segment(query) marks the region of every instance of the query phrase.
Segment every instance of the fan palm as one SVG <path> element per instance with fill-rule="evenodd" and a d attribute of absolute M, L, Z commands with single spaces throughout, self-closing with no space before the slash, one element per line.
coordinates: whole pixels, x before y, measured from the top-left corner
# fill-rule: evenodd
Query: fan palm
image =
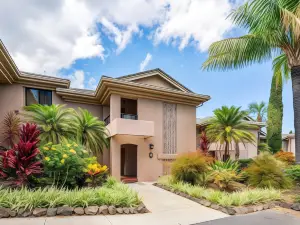
<path fill-rule="evenodd" d="M 226 106 L 222 106 L 221 108 L 214 110 L 214 116 L 209 122 L 209 124 L 206 129 L 206 132 L 209 139 L 212 142 L 218 143 L 223 146 L 225 143 L 225 152 L 223 160 L 227 160 L 229 157 L 229 152 L 230 146 L 233 143 L 237 144 L 240 143 L 246 144 L 247 143 L 255 143 L 255 138 L 254 134 L 250 132 L 250 129 L 257 129 L 257 126 L 247 123 L 243 120 L 246 115 L 247 117 L 247 111 L 241 111 L 240 107 L 236 107 L 232 106 L 230 108 Z"/>
<path fill-rule="evenodd" d="M 87 110 L 79 108 L 77 113 L 76 114 L 76 121 L 78 130 L 77 131 L 77 138 L 79 143 L 86 147 L 87 151 L 88 150 L 95 155 L 98 155 L 99 153 L 103 154 L 103 149 L 108 147 L 108 141 L 107 130 L 104 122 L 99 120 L 97 117 L 95 117 Z"/>
<path fill-rule="evenodd" d="M 256 119 L 258 122 L 262 122 L 265 117 L 265 116 L 267 112 L 267 107 L 266 103 L 262 101 L 262 102 L 259 103 L 255 102 L 250 103 L 248 107 L 248 111 L 251 115 L 252 114 L 256 115 Z"/>
<path fill-rule="evenodd" d="M 208 69 L 216 69 L 223 70 L 241 68 L 251 65 L 257 62 L 262 63 L 268 60 L 273 59 L 274 74 L 278 75 L 278 80 L 291 72 L 293 92 L 296 147 L 296 160 L 300 163 L 300 0 L 251 0 L 234 10 L 230 17 L 237 26 L 248 30 L 248 34 L 240 37 L 227 39 L 213 43 L 209 49 L 209 59 L 203 64 L 203 68 Z"/>
<path fill-rule="evenodd" d="M 74 110 L 70 108 L 65 108 L 64 109 L 65 105 L 53 105 L 47 106 L 49 105 L 32 104 L 24 107 L 24 112 L 23 114 L 26 121 L 29 122 L 36 123 L 41 131 L 40 138 L 42 143 L 46 143 L 51 142 L 54 144 L 60 143 L 69 139 L 76 139 L 76 128 L 74 122 Z"/>

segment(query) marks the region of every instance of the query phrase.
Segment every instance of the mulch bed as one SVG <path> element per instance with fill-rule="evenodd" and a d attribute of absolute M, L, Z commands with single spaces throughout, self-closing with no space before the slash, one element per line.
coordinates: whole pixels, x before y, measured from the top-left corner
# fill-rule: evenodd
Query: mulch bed
<path fill-rule="evenodd" d="M 206 207 L 209 207 L 216 210 L 220 211 L 229 215 L 236 215 L 252 213 L 258 211 L 260 211 L 274 208 L 277 206 L 290 209 L 297 211 L 300 211 L 300 203 L 290 203 L 277 201 L 273 201 L 268 203 L 254 205 L 250 205 L 235 207 L 224 207 L 217 204 L 209 201 L 203 198 L 196 198 L 189 195 L 185 193 L 179 191 L 175 191 L 168 187 L 157 183 L 153 184 L 153 185 L 163 189 L 169 191 L 182 197 L 184 197 L 200 204 Z"/>

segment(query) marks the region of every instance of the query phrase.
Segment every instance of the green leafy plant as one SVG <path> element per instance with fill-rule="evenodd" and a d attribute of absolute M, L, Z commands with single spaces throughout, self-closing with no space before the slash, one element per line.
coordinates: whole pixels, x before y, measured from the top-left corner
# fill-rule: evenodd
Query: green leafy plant
<path fill-rule="evenodd" d="M 61 186 L 75 187 L 79 179 L 83 179 L 87 167 L 86 163 L 85 158 L 89 157 L 88 152 L 80 145 L 74 142 L 65 143 L 54 145 L 51 143 L 46 144 L 40 148 L 42 153 L 43 158 L 44 170 L 44 179 L 40 179 L 40 182 L 45 182 L 50 185 Z"/>
<path fill-rule="evenodd" d="M 234 161 L 230 159 L 226 160 L 225 162 L 221 161 L 216 161 L 212 164 L 210 166 L 211 170 L 218 170 L 222 171 L 223 170 L 234 171 L 236 172 L 239 168 L 240 166 L 238 161 Z"/>
<path fill-rule="evenodd" d="M 241 179 L 241 178 L 237 172 L 236 170 L 226 169 L 217 169 L 219 170 L 214 170 L 210 173 L 210 177 L 209 181 L 216 185 L 220 190 L 227 191 L 235 191 L 243 188 L 245 186 L 237 182 Z"/>
<path fill-rule="evenodd" d="M 271 152 L 271 147 L 266 143 L 259 143 L 257 147 L 259 152 Z"/>
<path fill-rule="evenodd" d="M 289 177 L 297 183 L 300 184 L 300 165 L 294 165 L 287 167 L 285 170 L 285 172 L 287 175 Z"/>
<path fill-rule="evenodd" d="M 49 105 L 32 104 L 32 105 L 23 107 L 25 111 L 23 114 L 26 120 L 37 124 L 41 132 L 40 137 L 42 145 L 43 144 L 51 142 L 51 143 L 56 144 L 67 141 L 69 139 L 75 139 L 77 134 L 76 125 L 74 117 L 74 110 L 70 108 L 65 108 L 64 109 L 65 105 L 53 105 L 47 106 Z"/>
<path fill-rule="evenodd" d="M 190 183 L 195 184 L 198 176 L 202 173 L 206 172 L 208 169 L 206 161 L 205 156 L 202 155 L 198 153 L 186 153 L 188 154 L 183 154 L 176 158 L 176 159 L 172 164 L 171 169 L 171 173 L 174 177 L 176 180 Z"/>
<path fill-rule="evenodd" d="M 97 161 L 97 159 L 96 157 L 93 157 L 86 159 L 87 165 L 85 171 L 87 175 L 86 181 L 84 181 L 90 185 L 88 186 L 94 187 L 99 186 L 103 184 L 107 176 L 108 172 L 108 167 L 105 165 L 101 166 Z"/>
<path fill-rule="evenodd" d="M 198 198 L 204 198 L 210 201 L 225 207 L 232 206 L 238 206 L 251 205 L 273 201 L 281 199 L 281 193 L 279 190 L 271 189 L 262 189 L 258 188 L 254 189 L 245 189 L 242 191 L 238 191 L 230 193 L 201 187 L 196 185 L 192 185 L 187 183 L 182 182 L 178 182 L 169 176 L 163 176 L 158 179 L 158 183 L 168 187 L 176 191 L 183 192 L 193 197 Z"/>
<path fill-rule="evenodd" d="M 20 131 L 21 123 L 20 119 L 12 110 L 5 115 L 3 122 L 3 133 L 2 131 L 3 138 L 3 142 L 8 146 L 6 146 L 8 149 L 13 147 L 19 140 Z"/>
<path fill-rule="evenodd" d="M 253 161 L 246 170 L 246 171 L 248 175 L 248 183 L 252 186 L 262 188 L 275 188 L 280 189 L 289 188 L 291 185 L 291 180 L 284 174 L 285 164 L 279 160 L 278 160 L 272 155 L 268 153 L 261 153 L 261 154 L 254 158 Z"/>
<path fill-rule="evenodd" d="M 253 160 L 250 158 L 248 159 L 239 159 L 238 162 L 240 166 L 240 170 L 242 170 L 248 167 L 249 165 Z"/>
<path fill-rule="evenodd" d="M 222 106 L 222 108 L 214 110 L 214 117 L 209 121 L 209 125 L 207 126 L 206 131 L 207 136 L 211 142 L 219 143 L 221 145 L 225 145 L 224 150 L 225 148 L 224 161 L 230 158 L 229 152 L 230 146 L 232 142 L 237 143 L 254 143 L 255 139 L 254 135 L 248 130 L 257 128 L 257 126 L 247 123 L 243 120 L 247 115 L 247 111 L 241 111 L 240 107 L 230 106 L 232 107 Z M 239 158 L 239 153 L 237 151 L 236 158 Z"/>
<path fill-rule="evenodd" d="M 76 114 L 76 121 L 78 129 L 77 133 L 77 137 L 78 143 L 82 144 L 87 150 L 92 152 L 94 155 L 98 155 L 99 153 L 103 153 L 103 149 L 108 147 L 108 135 L 107 137 L 108 132 L 107 130 L 104 122 L 99 120 L 97 117 L 95 117 L 87 110 L 79 108 L 77 113 Z"/>

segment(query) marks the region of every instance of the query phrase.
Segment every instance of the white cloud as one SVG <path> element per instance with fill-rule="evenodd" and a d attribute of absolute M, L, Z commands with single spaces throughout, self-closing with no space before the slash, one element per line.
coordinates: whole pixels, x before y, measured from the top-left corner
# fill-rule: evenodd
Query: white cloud
<path fill-rule="evenodd" d="M 93 77 L 91 77 L 88 82 L 88 88 L 94 90 L 95 90 L 97 86 L 97 82 L 95 78 Z"/>
<path fill-rule="evenodd" d="M 107 34 L 116 45 L 116 54 L 120 54 L 132 40 L 135 35 L 139 39 L 147 30 L 152 34 L 150 40 L 157 44 L 161 43 L 172 44 L 181 50 L 188 46 L 195 46 L 200 51 L 205 51 L 211 43 L 222 38 L 226 32 L 232 28 L 230 21 L 226 20 L 226 16 L 230 13 L 231 9 L 236 6 L 236 2 L 229 0 L 128 0 L 91 0 L 87 1 L 77 0 L 54 0 L 48 1 L 16 0 L 0 1 L 0 22 L 1 38 L 21 70 L 46 74 L 54 75 L 62 68 L 68 68 L 78 59 L 84 59 L 94 57 L 98 57 L 103 60 L 110 51 L 101 41 L 102 36 Z M 244 0 L 235 0 L 239 3 Z M 99 29 L 100 24 L 103 29 Z"/>
<path fill-rule="evenodd" d="M 68 75 L 67 78 L 70 79 L 71 83 L 71 88 L 75 88 L 84 89 L 85 87 L 84 83 L 85 77 L 84 71 L 80 70 L 77 70 L 73 73 L 75 74 Z"/>
<path fill-rule="evenodd" d="M 147 66 L 152 59 L 152 55 L 149 53 L 148 52 L 145 58 L 140 64 L 140 71 L 144 71 Z"/>

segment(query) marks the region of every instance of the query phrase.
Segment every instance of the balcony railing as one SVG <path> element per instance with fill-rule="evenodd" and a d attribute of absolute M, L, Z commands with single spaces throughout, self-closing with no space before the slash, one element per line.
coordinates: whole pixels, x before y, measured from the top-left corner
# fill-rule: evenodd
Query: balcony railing
<path fill-rule="evenodd" d="M 108 125 L 110 122 L 110 115 L 108 116 L 104 119 L 105 125 Z"/>
<path fill-rule="evenodd" d="M 138 120 L 138 115 L 130 114 L 121 113 L 121 118 L 125 119 Z"/>

